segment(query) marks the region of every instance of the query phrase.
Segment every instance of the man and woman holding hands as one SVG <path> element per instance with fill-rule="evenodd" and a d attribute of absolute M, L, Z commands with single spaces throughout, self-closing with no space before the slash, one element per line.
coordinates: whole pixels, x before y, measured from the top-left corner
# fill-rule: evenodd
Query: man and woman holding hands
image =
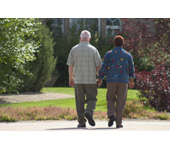
<path fill-rule="evenodd" d="M 91 126 L 95 126 L 95 122 L 93 118 L 93 114 L 96 107 L 97 98 L 97 86 L 100 87 L 102 83 L 102 79 L 106 76 L 107 88 L 106 101 L 107 99 L 107 115 L 109 119 L 108 126 L 111 127 L 116 120 L 116 128 L 123 128 L 122 121 L 123 114 L 125 107 L 126 102 L 128 87 L 133 89 L 134 85 L 134 81 L 135 75 L 133 60 L 130 53 L 123 49 L 124 39 L 123 37 L 119 35 L 114 38 L 113 42 L 115 46 L 113 50 L 109 51 L 105 54 L 103 62 L 102 61 L 99 53 L 97 49 L 89 43 L 91 38 L 90 31 L 85 30 L 80 33 L 80 43 L 73 47 L 70 52 L 67 61 L 69 77 L 69 85 L 75 89 L 76 110 L 78 117 L 78 127 L 86 127 L 86 118 Z M 87 105 L 85 109 L 85 104 Z"/>

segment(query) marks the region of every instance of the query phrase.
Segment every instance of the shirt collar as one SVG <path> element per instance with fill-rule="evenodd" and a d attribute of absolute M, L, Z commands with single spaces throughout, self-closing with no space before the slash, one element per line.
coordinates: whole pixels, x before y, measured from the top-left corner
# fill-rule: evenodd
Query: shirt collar
<path fill-rule="evenodd" d="M 84 41 L 80 41 L 80 44 L 91 44 L 88 42 Z"/>

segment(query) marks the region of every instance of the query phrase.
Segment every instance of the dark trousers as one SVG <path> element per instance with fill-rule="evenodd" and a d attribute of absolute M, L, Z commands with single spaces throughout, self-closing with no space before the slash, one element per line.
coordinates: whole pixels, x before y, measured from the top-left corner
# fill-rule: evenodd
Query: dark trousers
<path fill-rule="evenodd" d="M 128 85 L 127 83 L 111 82 L 109 83 L 107 83 L 107 96 L 106 94 L 107 102 L 107 108 L 108 112 L 107 110 L 108 117 L 110 117 L 116 114 L 116 125 L 118 126 L 122 125 L 122 119 L 125 107 L 127 96 Z"/>
<path fill-rule="evenodd" d="M 74 85 L 75 91 L 76 107 L 78 117 L 78 121 L 80 125 L 84 124 L 86 123 L 86 119 L 85 119 L 84 115 L 87 111 L 93 118 L 93 113 L 96 107 L 96 105 L 97 97 L 96 99 L 97 93 L 97 85 L 95 84 L 76 84 Z M 85 103 L 87 104 L 86 109 L 85 107 Z"/>

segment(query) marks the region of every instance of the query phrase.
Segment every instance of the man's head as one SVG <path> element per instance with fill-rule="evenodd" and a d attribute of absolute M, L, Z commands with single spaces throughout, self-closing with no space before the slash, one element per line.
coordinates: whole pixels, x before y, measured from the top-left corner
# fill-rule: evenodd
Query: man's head
<path fill-rule="evenodd" d="M 124 38 L 121 36 L 119 35 L 115 37 L 113 41 L 114 41 L 114 45 L 117 47 L 122 47 L 124 43 Z"/>
<path fill-rule="evenodd" d="M 84 41 L 89 42 L 91 38 L 91 33 L 89 31 L 85 30 L 83 30 L 80 35 L 80 41 Z"/>

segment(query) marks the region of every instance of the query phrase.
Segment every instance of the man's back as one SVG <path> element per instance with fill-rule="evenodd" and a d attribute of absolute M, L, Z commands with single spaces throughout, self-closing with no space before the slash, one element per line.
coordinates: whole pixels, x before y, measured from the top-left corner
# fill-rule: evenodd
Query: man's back
<path fill-rule="evenodd" d="M 74 46 L 70 52 L 69 57 L 67 63 L 68 65 L 72 65 L 74 68 L 74 83 L 77 84 L 95 84 L 96 82 L 96 67 L 101 65 L 101 59 L 99 54 L 96 48 L 89 44 L 91 43 L 88 42 L 80 42 L 78 45 Z"/>

